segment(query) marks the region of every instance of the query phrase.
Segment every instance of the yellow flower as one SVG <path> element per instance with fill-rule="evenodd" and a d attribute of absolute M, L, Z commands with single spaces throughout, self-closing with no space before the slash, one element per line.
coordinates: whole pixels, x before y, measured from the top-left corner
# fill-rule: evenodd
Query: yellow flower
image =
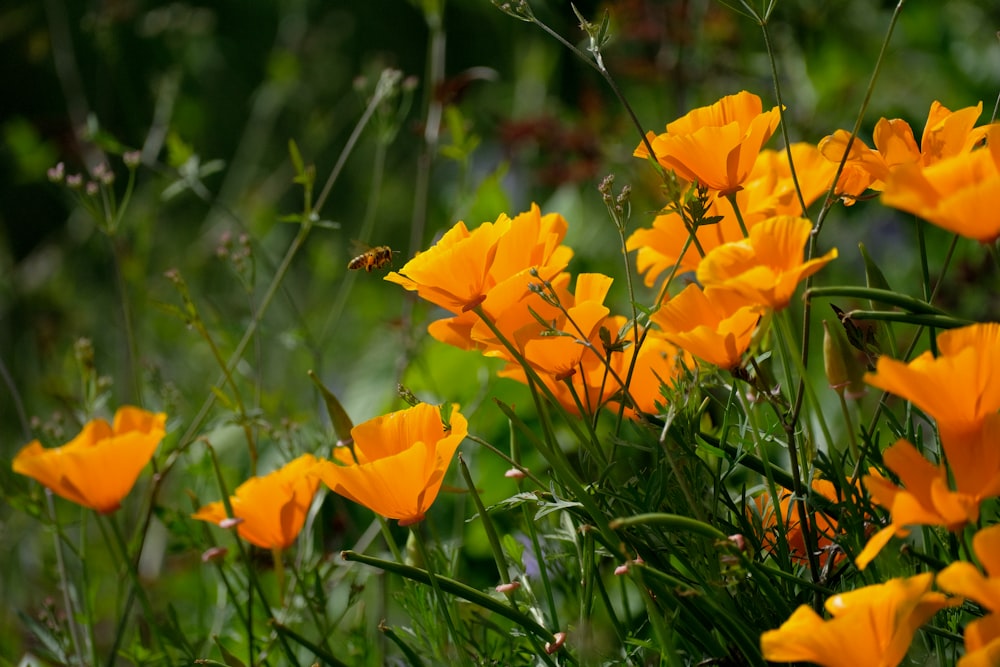
<path fill-rule="evenodd" d="M 420 403 L 413 407 L 378 417 L 352 428 L 353 456 L 345 448 L 337 449 L 337 462 L 320 461 L 314 471 L 331 490 L 387 518 L 398 519 L 401 525 L 410 525 L 421 520 L 436 498 L 451 460 L 458 446 L 467 434 L 467 420 L 455 409 L 451 412 L 449 425 L 443 425 L 439 407 Z"/>
<path fill-rule="evenodd" d="M 703 291 L 693 283 L 667 302 L 651 317 L 651 321 L 660 326 L 666 339 L 698 358 L 724 369 L 730 369 L 740 365 L 743 353 L 748 349 L 759 318 L 754 305 L 728 295 L 710 290 Z"/>
<path fill-rule="evenodd" d="M 992 613 L 969 624 L 965 631 L 966 656 L 959 661 L 958 667 L 991 667 L 997 664 L 1000 657 L 1000 591 L 1000 525 L 994 525 L 978 531 L 973 538 L 973 549 L 987 576 L 983 576 L 977 568 L 968 562 L 954 562 L 938 574 L 936 581 L 939 587 L 949 592 L 973 600 Z"/>
<path fill-rule="evenodd" d="M 820 258 L 803 261 L 803 251 L 813 227 L 808 219 L 788 216 L 778 216 L 759 223 L 751 228 L 747 239 L 722 245 L 706 255 L 697 270 L 698 280 L 706 287 L 735 293 L 747 301 L 779 311 L 787 305 L 799 282 L 817 271 L 838 256 L 835 248 Z"/>
<path fill-rule="evenodd" d="M 162 413 L 151 413 L 129 405 L 118 408 L 111 426 L 104 419 L 96 419 L 87 423 L 75 438 L 61 447 L 46 449 L 36 440 L 21 449 L 13 461 L 13 471 L 35 479 L 58 495 L 82 506 L 106 513 L 114 512 L 133 486 L 141 471 L 152 457 L 165 432 L 166 415 Z"/>
<path fill-rule="evenodd" d="M 240 537 L 258 547 L 270 549 L 285 549 L 293 543 L 301 530 L 318 485 L 319 480 L 310 473 L 318 461 L 311 454 L 304 454 L 268 475 L 254 477 L 241 484 L 230 498 L 233 517 L 241 520 L 237 528 Z M 228 518 L 224 502 L 216 501 L 201 508 L 194 514 L 193 518 L 218 524 Z"/>
<path fill-rule="evenodd" d="M 986 148 L 958 154 L 925 167 L 915 164 L 901 165 L 889 176 L 881 198 L 883 204 L 911 213 L 953 233 L 985 243 L 990 243 L 1000 237 L 1000 216 L 992 214 L 1000 205 L 1000 126 L 989 127 Z"/>
<path fill-rule="evenodd" d="M 930 591 L 934 574 L 926 573 L 905 579 L 896 579 L 833 596 L 826 601 L 825 609 L 833 618 L 825 621 L 807 605 L 801 605 L 780 628 L 761 634 L 761 647 L 764 659 L 774 662 L 808 661 L 824 667 L 896 667 L 905 656 L 915 632 L 940 609 L 957 603 L 946 598 L 943 594 Z"/>
<path fill-rule="evenodd" d="M 762 147 L 773 133 L 780 119 L 778 107 L 763 113 L 760 97 L 745 91 L 723 98 L 714 104 L 693 110 L 683 117 L 668 124 L 664 134 L 647 133 L 647 137 L 659 163 L 666 169 L 671 169 L 681 178 L 691 182 L 696 181 L 707 188 L 727 194 L 737 191 L 748 177 Z M 645 158 L 650 157 L 645 143 L 641 143 L 634 152 L 635 156 Z"/>

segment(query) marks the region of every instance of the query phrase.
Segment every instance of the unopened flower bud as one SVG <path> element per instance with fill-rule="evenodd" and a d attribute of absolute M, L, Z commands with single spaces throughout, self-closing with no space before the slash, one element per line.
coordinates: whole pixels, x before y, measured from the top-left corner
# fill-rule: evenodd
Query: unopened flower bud
<path fill-rule="evenodd" d="M 524 470 L 517 468 L 511 468 L 504 473 L 504 477 L 518 480 L 526 478 L 526 473 Z"/>
<path fill-rule="evenodd" d="M 567 637 L 566 633 L 562 632 L 558 632 L 554 634 L 554 641 L 545 643 L 545 650 L 547 654 L 553 654 L 561 648 L 565 642 Z"/>
<path fill-rule="evenodd" d="M 203 552 L 201 556 L 202 563 L 206 563 L 216 561 L 222 559 L 227 555 L 228 551 L 225 547 L 212 547 Z"/>
<path fill-rule="evenodd" d="M 515 591 L 521 587 L 521 583 L 517 581 L 513 581 L 508 583 L 498 585 L 495 589 L 498 593 L 511 593 Z"/>

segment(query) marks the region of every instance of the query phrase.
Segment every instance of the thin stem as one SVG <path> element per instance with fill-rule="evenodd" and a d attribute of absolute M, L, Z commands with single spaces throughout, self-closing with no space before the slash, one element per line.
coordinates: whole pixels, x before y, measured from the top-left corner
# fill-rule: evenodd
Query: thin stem
<path fill-rule="evenodd" d="M 46 499 L 46 505 L 53 525 L 56 560 L 66 619 L 74 652 L 80 664 L 86 664 L 81 650 L 84 645 L 79 636 L 79 629 L 77 625 L 77 614 L 72 601 L 69 589 L 70 585 L 64 558 L 60 527 L 55 509 L 52 493 L 47 487 L 44 492 Z M 92 655 L 91 663 L 97 665 L 96 647 L 92 646 L 91 650 L 96 652 Z M 86 566 L 86 561 L 81 558 L 81 562 Z M 81 531 L 85 526 L 81 523 Z"/>
<path fill-rule="evenodd" d="M 791 144 L 785 119 L 785 111 L 781 91 L 780 80 L 777 69 L 776 59 L 769 33 L 767 17 L 763 17 L 760 23 L 771 69 L 780 121 L 780 128 L 785 146 L 785 150 L 788 161 L 791 176 L 800 206 L 802 216 L 806 215 L 807 208 L 797 175 L 791 150 Z"/>
<path fill-rule="evenodd" d="M 420 524 L 411 527 L 411 534 L 413 535 L 419 556 L 424 565 L 428 579 L 437 599 L 444 620 L 457 652 L 462 658 L 463 664 L 470 664 L 468 656 L 462 648 L 462 638 L 452 617 L 452 611 L 448 600 L 444 595 L 438 581 L 434 564 L 432 558 L 427 549 L 420 528 Z"/>

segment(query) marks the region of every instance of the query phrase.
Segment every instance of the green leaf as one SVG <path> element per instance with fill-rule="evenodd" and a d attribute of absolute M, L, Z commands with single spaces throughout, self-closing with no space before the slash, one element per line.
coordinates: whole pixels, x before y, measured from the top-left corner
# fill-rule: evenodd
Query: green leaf
<path fill-rule="evenodd" d="M 308 374 L 310 378 L 319 390 L 323 398 L 334 429 L 335 434 L 339 441 L 346 443 L 351 442 L 351 431 L 353 428 L 353 422 L 337 398 L 330 390 L 326 388 L 313 371 L 309 370 Z"/>
<path fill-rule="evenodd" d="M 864 244 L 859 242 L 859 249 L 864 261 L 866 277 L 866 283 L 868 287 L 888 291 L 893 291 L 882 272 L 868 252 Z"/>
<path fill-rule="evenodd" d="M 226 648 L 219 639 L 218 636 L 214 636 L 213 640 L 222 654 L 224 662 L 228 667 L 246 667 L 246 665 Z"/>

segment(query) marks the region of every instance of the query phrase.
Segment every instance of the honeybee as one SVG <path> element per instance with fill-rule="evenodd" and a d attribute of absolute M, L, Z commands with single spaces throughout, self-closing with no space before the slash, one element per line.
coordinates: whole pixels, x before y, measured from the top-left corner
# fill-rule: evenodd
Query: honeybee
<path fill-rule="evenodd" d="M 368 272 L 383 268 L 391 263 L 394 252 L 390 247 L 384 245 L 369 249 L 350 260 L 347 267 L 350 270 L 359 270 L 363 269 Z"/>

